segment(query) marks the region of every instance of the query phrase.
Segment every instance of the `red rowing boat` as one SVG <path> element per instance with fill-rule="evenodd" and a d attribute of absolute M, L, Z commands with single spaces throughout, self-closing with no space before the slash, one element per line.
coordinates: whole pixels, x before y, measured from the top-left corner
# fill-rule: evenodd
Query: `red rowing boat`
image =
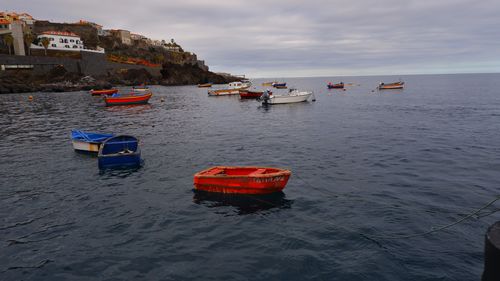
<path fill-rule="evenodd" d="M 109 96 L 105 96 L 104 99 L 106 106 L 123 105 L 127 105 L 144 104 L 148 103 L 148 102 L 152 95 L 152 93 L 141 94 L 131 93 L 127 95 Z"/>
<path fill-rule="evenodd" d="M 256 99 L 261 97 L 263 93 L 263 91 L 254 91 L 244 90 L 240 90 L 239 92 L 241 100 L 242 99 Z M 271 92 L 270 95 L 272 94 Z"/>
<path fill-rule="evenodd" d="M 200 172 L 194 175 L 194 185 L 196 190 L 200 190 L 210 192 L 240 194 L 268 194 L 284 190 L 292 171 L 277 168 L 259 167 L 234 167 L 216 166 Z"/>
<path fill-rule="evenodd" d="M 108 89 L 104 90 L 90 90 L 91 95 L 95 96 L 100 95 L 111 95 L 118 92 L 118 89 Z"/>

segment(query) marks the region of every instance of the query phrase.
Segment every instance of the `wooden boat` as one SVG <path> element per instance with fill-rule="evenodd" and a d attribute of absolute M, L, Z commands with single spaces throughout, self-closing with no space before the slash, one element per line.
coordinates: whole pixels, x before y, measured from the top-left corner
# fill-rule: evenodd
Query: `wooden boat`
<path fill-rule="evenodd" d="M 330 89 L 340 88 L 340 89 L 344 88 L 344 83 L 342 82 L 335 84 L 334 84 L 330 82 L 330 83 L 327 84 L 327 88 Z"/>
<path fill-rule="evenodd" d="M 200 172 L 194 175 L 194 186 L 196 190 L 211 192 L 241 194 L 268 194 L 284 190 L 292 171 L 277 168 L 261 167 L 236 167 L 216 166 Z"/>
<path fill-rule="evenodd" d="M 274 86 L 274 88 L 279 89 L 287 89 L 287 86 L 284 86 L 280 85 L 278 86 Z"/>
<path fill-rule="evenodd" d="M 273 85 L 272 86 L 276 88 L 281 87 L 286 87 L 286 83 L 285 82 L 281 83 L 275 82 L 271 84 Z"/>
<path fill-rule="evenodd" d="M 278 83 L 275 81 L 273 82 L 265 82 L 260 85 L 264 86 L 273 86 L 274 83 Z"/>
<path fill-rule="evenodd" d="M 132 93 L 124 95 L 119 94 L 115 94 L 111 96 L 105 96 L 104 99 L 106 106 L 125 105 L 129 105 L 144 104 L 148 103 L 148 102 L 152 95 L 152 93 L 146 93 L 142 94 L 134 93 L 132 91 Z"/>
<path fill-rule="evenodd" d="M 98 90 L 93 90 L 93 88 L 90 92 L 92 96 L 105 95 L 111 95 L 118 92 L 118 89 L 114 89 Z"/>
<path fill-rule="evenodd" d="M 229 83 L 229 87 L 227 89 L 223 89 L 215 90 L 208 91 L 208 95 L 210 96 L 214 96 L 233 95 L 238 95 L 240 90 L 244 90 L 249 88 L 252 85 L 248 83 L 238 82 L 231 82 L 233 83 Z"/>
<path fill-rule="evenodd" d="M 262 91 L 256 91 L 244 90 L 240 90 L 239 92 L 241 100 L 242 99 L 257 99 L 261 97 L 264 92 Z M 269 94 L 271 95 L 272 93 L 270 92 Z"/>
<path fill-rule="evenodd" d="M 88 153 L 98 153 L 100 147 L 102 143 L 109 138 L 114 136 L 112 134 L 92 133 L 79 130 L 71 130 L 71 137 L 74 150 L 76 151 Z"/>
<path fill-rule="evenodd" d="M 109 138 L 103 142 L 99 150 L 98 155 L 98 163 L 99 169 L 104 169 L 122 167 L 139 167 L 141 163 L 141 154 L 139 146 L 138 139 L 132 136 L 124 135 L 120 135 Z"/>
<path fill-rule="evenodd" d="M 403 89 L 404 87 L 404 82 L 400 81 L 401 82 L 387 83 L 389 84 L 384 83 L 380 83 L 378 87 L 379 90 L 388 89 Z"/>
<path fill-rule="evenodd" d="M 212 87 L 212 83 L 207 83 L 203 84 L 198 84 L 198 88 L 208 88 Z"/>
<path fill-rule="evenodd" d="M 264 93 L 261 97 L 262 101 L 263 99 L 263 104 L 267 105 L 268 104 L 279 104 L 306 102 L 308 99 L 312 94 L 312 92 L 308 92 L 304 91 L 302 92 L 295 90 L 291 89 L 289 93 L 285 95 L 267 95 Z"/>

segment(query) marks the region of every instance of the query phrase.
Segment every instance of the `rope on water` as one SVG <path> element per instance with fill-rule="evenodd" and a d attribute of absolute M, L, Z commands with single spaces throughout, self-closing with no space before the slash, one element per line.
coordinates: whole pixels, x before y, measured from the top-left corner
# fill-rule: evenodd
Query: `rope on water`
<path fill-rule="evenodd" d="M 497 201 L 500 200 L 500 196 L 497 196 L 497 197 L 486 204 L 484 205 L 480 208 L 470 213 L 466 216 L 456 221 L 443 226 L 437 228 L 433 227 L 429 231 L 421 233 L 413 234 L 409 235 L 381 236 L 376 236 L 370 235 L 370 237 L 388 240 L 399 239 L 411 238 L 420 236 L 424 236 L 430 234 L 444 230 L 456 225 L 472 217 L 493 204 Z M 493 212 L 488 215 L 490 215 L 500 210 L 498 209 Z"/>
<path fill-rule="evenodd" d="M 486 214 L 480 214 L 482 211 L 492 205 L 500 199 L 500 195 L 497 195 L 494 199 L 490 201 L 478 209 L 468 214 L 464 217 L 458 220 L 440 227 L 431 227 L 431 230 L 425 232 L 407 235 L 386 235 L 388 236 L 380 235 L 371 235 L 360 232 L 347 227 L 336 225 L 335 226 L 345 229 L 358 234 L 362 236 L 379 244 L 379 243 L 376 239 L 392 240 L 396 239 L 400 239 L 411 238 L 428 235 L 437 232 L 445 230 L 461 223 L 466 220 L 471 218 L 479 214 L 478 218 L 483 218 L 491 215 L 499 211 L 500 209 L 496 209 Z M 310 188 L 325 192 L 325 190 L 320 189 L 310 184 L 299 176 L 294 175 Z M 323 222 L 326 223 L 326 221 Z"/>

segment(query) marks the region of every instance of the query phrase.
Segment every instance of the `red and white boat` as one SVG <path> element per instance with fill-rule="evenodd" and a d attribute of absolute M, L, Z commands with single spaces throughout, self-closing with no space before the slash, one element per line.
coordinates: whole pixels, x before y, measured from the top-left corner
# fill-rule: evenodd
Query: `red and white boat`
<path fill-rule="evenodd" d="M 281 191 L 284 189 L 291 175 L 291 171 L 279 168 L 259 167 L 238 167 L 216 166 L 200 172 L 194 175 L 194 185 L 196 190 L 211 192 L 237 194 L 268 194 Z"/>
<path fill-rule="evenodd" d="M 134 92 L 124 95 L 119 95 L 105 96 L 104 99 L 106 106 L 125 105 L 129 105 L 144 104 L 148 103 L 148 102 L 152 95 L 152 93 L 150 92 L 143 94 L 132 93 Z"/>
<path fill-rule="evenodd" d="M 103 95 L 110 95 L 114 94 L 118 92 L 118 89 L 111 89 L 99 90 L 95 90 L 91 89 L 90 92 L 92 96 Z"/>

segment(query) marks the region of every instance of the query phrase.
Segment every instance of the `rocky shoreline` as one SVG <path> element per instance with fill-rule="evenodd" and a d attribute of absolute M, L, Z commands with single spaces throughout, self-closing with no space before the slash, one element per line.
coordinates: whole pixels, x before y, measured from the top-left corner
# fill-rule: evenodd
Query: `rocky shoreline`
<path fill-rule="evenodd" d="M 30 71 L 24 70 L 12 70 L 0 72 L 0 94 L 15 93 L 42 92 L 55 92 L 86 91 L 92 89 L 107 89 L 119 86 L 135 86 L 143 84 L 150 85 L 162 85 L 166 86 L 183 85 L 193 85 L 210 82 L 218 84 L 228 83 L 240 79 L 236 77 L 229 77 L 218 75 L 209 71 L 205 71 L 197 67 L 188 65 L 164 64 L 159 77 L 155 77 L 145 69 L 129 69 L 121 71 L 108 72 L 107 75 L 95 77 L 82 75 L 74 72 L 69 72 L 62 66 L 56 66 L 48 72 L 43 74 L 35 74 Z"/>

